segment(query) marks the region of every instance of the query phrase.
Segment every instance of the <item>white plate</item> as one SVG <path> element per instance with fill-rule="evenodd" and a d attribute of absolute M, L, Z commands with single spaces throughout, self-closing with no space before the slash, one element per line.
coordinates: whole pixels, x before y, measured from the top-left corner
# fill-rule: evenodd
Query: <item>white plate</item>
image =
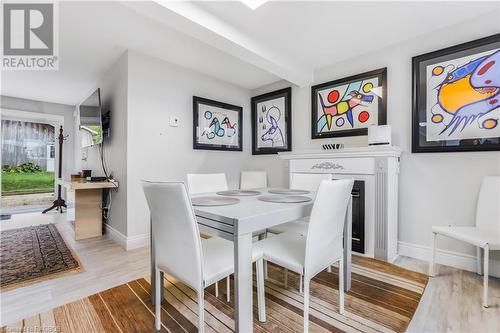
<path fill-rule="evenodd" d="M 241 201 L 237 198 L 228 197 L 216 196 L 204 196 L 202 197 L 195 197 L 191 199 L 193 206 L 220 206 L 231 205 L 239 203 Z"/>
<path fill-rule="evenodd" d="M 253 196 L 261 194 L 261 192 L 252 190 L 227 190 L 229 191 L 224 191 L 216 192 L 216 194 L 226 196 Z"/>
<path fill-rule="evenodd" d="M 306 190 L 290 189 L 271 189 L 267 191 L 272 194 L 289 195 L 296 195 L 307 194 L 311 192 Z"/>
<path fill-rule="evenodd" d="M 300 203 L 312 201 L 312 199 L 306 196 L 301 196 L 293 195 L 295 196 L 274 195 L 265 195 L 258 198 L 258 200 L 265 201 L 265 202 L 282 203 Z"/>

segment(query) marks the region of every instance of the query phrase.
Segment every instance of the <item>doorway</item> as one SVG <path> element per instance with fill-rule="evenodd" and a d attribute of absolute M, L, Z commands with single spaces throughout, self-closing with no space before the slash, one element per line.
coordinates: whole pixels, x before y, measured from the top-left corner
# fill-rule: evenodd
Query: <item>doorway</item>
<path fill-rule="evenodd" d="M 56 158 L 55 133 L 57 126 L 62 123 L 61 117 L 48 114 L 42 114 L 12 110 L 2 110 L 1 125 L 2 130 L 1 145 L 1 163 L 2 167 L 1 184 L 2 198 L 1 202 L 2 214 L 12 214 L 41 211 L 51 205 L 54 199 L 54 184 L 56 169 Z"/>

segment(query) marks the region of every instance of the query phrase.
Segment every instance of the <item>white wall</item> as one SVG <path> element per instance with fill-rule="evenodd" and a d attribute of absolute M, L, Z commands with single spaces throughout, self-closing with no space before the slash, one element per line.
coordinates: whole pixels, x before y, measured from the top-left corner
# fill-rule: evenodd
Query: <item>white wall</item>
<path fill-rule="evenodd" d="M 250 95 L 249 91 L 190 70 L 147 56 L 134 52 L 129 52 L 128 135 L 127 161 L 128 165 L 128 236 L 132 237 L 143 234 L 149 233 L 149 215 L 144 195 L 140 183 L 140 179 L 185 181 L 186 173 L 226 172 L 230 188 L 237 188 L 239 181 L 239 171 L 248 169 L 251 157 Z M 209 98 L 243 107 L 243 152 L 192 150 L 193 123 L 193 110 L 192 99 L 193 95 Z M 174 115 L 180 118 L 180 127 L 169 127 L 169 118 Z"/>
<path fill-rule="evenodd" d="M 481 178 L 486 175 L 500 175 L 500 152 L 431 153 L 411 154 L 411 78 L 411 57 L 500 32 L 499 11 L 474 20 L 413 39 L 376 52 L 359 56 L 315 72 L 315 84 L 332 80 L 383 67 L 388 67 L 388 123 L 392 125 L 394 144 L 402 147 L 401 170 L 399 188 L 399 242 L 429 246 L 431 225 L 469 225 L 474 224 L 475 202 Z M 293 151 L 299 151 L 305 149 L 321 149 L 321 145 L 327 142 L 344 143 L 348 146 L 367 146 L 367 136 L 359 137 L 311 140 L 310 135 L 310 87 L 301 88 L 293 87 Z M 474 255 L 474 248 L 455 241 L 440 239 L 438 246 L 444 249 Z M 252 91 L 252 96 L 288 86 L 285 81 Z M 262 157 L 268 163 L 273 163 L 273 176 L 279 177 L 283 169 L 283 163 L 278 161 L 269 162 L 270 157 Z"/>
<path fill-rule="evenodd" d="M 114 100 L 112 134 L 116 149 L 108 148 L 108 162 L 121 186 L 113 202 L 112 217 L 120 220 L 114 227 L 129 238 L 146 236 L 149 232 L 148 211 L 140 183 L 140 179 L 159 180 L 185 180 L 186 172 L 226 172 L 231 188 L 237 187 L 240 169 L 269 169 L 271 186 L 285 186 L 287 179 L 286 164 L 275 156 L 251 156 L 250 97 L 287 86 L 287 82 L 280 82 L 250 92 L 227 83 L 154 58 L 130 51 L 111 70 L 101 84 L 103 94 Z M 388 122 L 393 126 L 393 143 L 403 148 L 399 192 L 399 239 L 401 243 L 423 247 L 429 246 L 430 226 L 447 224 L 468 225 L 473 224 L 476 195 L 481 178 L 485 175 L 500 174 L 500 152 L 411 154 L 411 58 L 417 55 L 499 32 L 498 13 L 493 13 L 455 27 L 451 27 L 328 67 L 315 72 L 315 84 L 382 67 L 388 67 Z M 205 97 L 242 106 L 244 117 L 244 152 L 197 151 L 192 149 L 192 95 Z M 298 88 L 293 86 L 293 150 L 320 149 L 324 142 L 341 142 L 349 146 L 366 146 L 367 137 L 314 140 L 310 139 L 310 87 Z M 439 241 L 440 248 L 470 255 L 475 254 L 472 248 L 450 240 Z M 169 127 L 169 118 L 174 115 L 180 118 L 180 127 Z"/>
<path fill-rule="evenodd" d="M 125 236 L 128 232 L 127 215 L 127 145 L 128 139 L 127 135 L 128 85 L 128 54 L 124 53 L 119 59 L 106 73 L 99 81 L 95 89 L 100 88 L 101 92 L 101 102 L 103 112 L 111 110 L 110 138 L 105 140 L 104 146 L 108 172 L 111 175 L 119 182 L 119 188 L 111 190 L 112 202 L 109 218 L 106 224 Z M 94 176 L 103 176 L 104 174 L 97 146 L 85 148 L 87 161 L 79 161 L 80 165 L 79 170 L 84 169 L 91 169 Z M 79 141 L 77 144 L 77 156 L 81 157 L 81 145 Z"/>

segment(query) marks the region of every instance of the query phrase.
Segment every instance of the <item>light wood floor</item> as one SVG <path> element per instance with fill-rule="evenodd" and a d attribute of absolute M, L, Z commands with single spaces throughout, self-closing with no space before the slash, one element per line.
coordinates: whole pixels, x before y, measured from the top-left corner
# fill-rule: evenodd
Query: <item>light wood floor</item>
<path fill-rule="evenodd" d="M 1 230 L 30 225 L 36 220 L 40 223 L 58 223 L 58 227 L 67 244 L 72 247 L 84 265 L 85 272 L 52 280 L 6 292 L 0 294 L 1 315 L 0 326 L 6 325 L 59 306 L 148 275 L 149 271 L 149 248 L 144 248 L 126 252 L 110 239 L 105 237 L 75 242 L 70 225 L 65 220 L 64 214 L 53 213 L 41 218 L 37 215 L 20 217 L 10 222 L 2 221 Z M 484 309 L 481 304 L 482 278 L 474 273 L 439 265 L 438 276 L 431 278 L 415 315 L 408 328 L 408 332 L 500 332 L 500 279 L 490 278 L 490 294 L 489 298 L 490 308 Z M 400 257 L 395 264 L 420 272 L 427 272 L 427 263 L 412 258 Z"/>
<path fill-rule="evenodd" d="M 490 277 L 489 282 L 489 308 L 482 307 L 482 277 L 474 273 L 437 264 L 437 275 L 430 278 L 427 286 L 418 308 L 406 332 L 500 332 L 500 279 Z M 405 257 L 399 257 L 395 264 L 416 271 L 424 273 L 428 272 L 428 263 L 416 259 Z"/>
<path fill-rule="evenodd" d="M 149 251 L 148 247 L 130 251 L 125 251 L 109 238 L 105 236 L 76 242 L 73 237 L 74 233 L 70 224 L 66 220 L 66 214 L 52 213 L 44 215 L 37 213 L 14 215 L 12 221 L 1 221 L 3 230 L 43 223 L 56 223 L 59 231 L 69 247 L 71 247 L 79 258 L 85 270 L 84 272 L 55 279 L 1 293 L 0 298 L 1 309 L 0 326 L 11 323 L 47 310 L 79 299 L 150 274 Z"/>

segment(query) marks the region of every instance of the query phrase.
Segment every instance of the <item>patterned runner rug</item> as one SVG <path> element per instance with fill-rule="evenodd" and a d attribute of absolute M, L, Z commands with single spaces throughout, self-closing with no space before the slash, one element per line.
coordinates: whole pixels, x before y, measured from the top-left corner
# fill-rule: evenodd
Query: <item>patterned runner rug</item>
<path fill-rule="evenodd" d="M 333 268 L 332 273 L 322 272 L 312 282 L 311 289 L 310 332 L 404 332 L 416 310 L 427 282 L 426 275 L 407 270 L 394 265 L 372 259 L 354 256 L 353 261 L 353 275 L 352 288 L 345 297 L 346 313 L 344 317 L 338 313 L 338 279 L 337 270 Z M 8 329 L 29 329 L 30 325 L 55 328 L 62 332 L 154 332 L 154 308 L 150 302 L 150 287 L 149 278 L 136 280 L 46 312 L 13 324 Z M 283 269 L 269 264 L 270 279 L 266 281 L 266 301 L 267 323 L 260 323 L 257 319 L 256 296 L 254 287 L 254 332 L 302 332 L 302 296 L 298 291 L 298 275 L 290 272 L 288 277 L 289 285 L 286 290 L 283 285 Z M 196 292 L 169 276 L 165 276 L 165 300 L 162 307 L 162 332 L 197 332 L 197 313 Z M 205 290 L 205 332 L 234 332 L 234 299 L 226 303 L 225 284 L 222 280 L 219 287 L 220 293 L 216 298 L 214 285 Z M 231 288 L 235 285 L 231 282 Z"/>
<path fill-rule="evenodd" d="M 3 291 L 16 288 L 44 280 L 60 277 L 61 275 L 84 271 L 78 259 L 66 244 L 54 224 L 48 224 L 4 231 L 0 232 L 0 290 Z"/>

